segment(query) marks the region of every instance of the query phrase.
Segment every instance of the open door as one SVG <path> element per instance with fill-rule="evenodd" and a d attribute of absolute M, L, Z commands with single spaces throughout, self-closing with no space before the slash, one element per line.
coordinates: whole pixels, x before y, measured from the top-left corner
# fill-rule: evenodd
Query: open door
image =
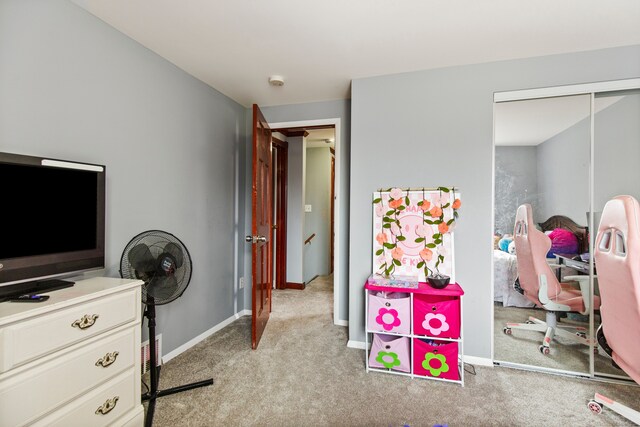
<path fill-rule="evenodd" d="M 256 349 L 268 321 L 271 309 L 272 267 L 271 244 L 268 240 L 271 234 L 272 214 L 271 192 L 272 188 L 271 149 L 271 130 L 258 106 L 253 104 L 253 156 L 252 209 L 252 235 L 247 237 L 247 241 L 252 243 L 252 348 Z"/>

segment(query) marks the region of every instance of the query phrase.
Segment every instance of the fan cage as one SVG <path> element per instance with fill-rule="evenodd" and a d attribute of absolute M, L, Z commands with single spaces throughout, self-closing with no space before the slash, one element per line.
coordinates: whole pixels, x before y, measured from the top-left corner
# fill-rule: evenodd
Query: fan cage
<path fill-rule="evenodd" d="M 141 233 L 132 238 L 125 248 L 121 257 L 120 272 L 122 278 L 143 280 L 145 282 L 142 288 L 142 300 L 146 305 L 148 302 L 147 286 L 152 278 L 145 279 L 139 275 L 135 268 L 130 264 L 128 255 L 131 249 L 140 244 L 144 244 L 148 246 L 153 257 L 156 259 L 163 253 L 164 246 L 168 243 L 174 243 L 179 247 L 183 254 L 184 260 L 182 265 L 175 270 L 174 276 L 178 284 L 175 291 L 170 296 L 160 299 L 154 297 L 154 305 L 161 305 L 166 304 L 178 298 L 182 295 L 189 283 L 192 271 L 192 264 L 190 255 L 186 247 L 179 238 L 172 234 L 161 230 L 149 230 Z"/>

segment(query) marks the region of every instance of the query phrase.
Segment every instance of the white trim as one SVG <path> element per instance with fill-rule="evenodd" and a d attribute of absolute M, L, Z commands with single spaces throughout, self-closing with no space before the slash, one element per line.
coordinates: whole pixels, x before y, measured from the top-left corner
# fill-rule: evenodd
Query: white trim
<path fill-rule="evenodd" d="M 334 310 L 334 325 L 344 320 L 339 319 L 340 299 L 340 292 L 338 292 L 338 286 L 341 282 L 340 271 L 341 266 L 340 251 L 340 244 L 341 235 L 340 230 L 341 226 L 340 219 L 340 211 L 342 195 L 340 190 L 341 176 L 342 149 L 341 144 L 341 118 L 327 118 L 329 119 L 305 120 L 285 122 L 269 123 L 269 125 L 272 129 L 307 126 L 334 125 L 335 129 L 335 180 L 334 229 L 334 234 L 336 237 L 334 240 L 334 271 L 333 276 Z"/>
<path fill-rule="evenodd" d="M 493 367 L 494 365 L 492 359 L 488 358 L 472 356 L 467 355 L 463 355 L 463 359 L 465 364 L 469 364 L 479 366 Z"/>
<path fill-rule="evenodd" d="M 251 315 L 251 310 L 244 310 L 233 315 L 216 325 L 173 350 L 162 356 L 161 360 L 163 364 L 174 358 L 207 338 L 235 321 L 236 320 L 243 316 Z"/>
<path fill-rule="evenodd" d="M 531 99 L 535 99 L 553 97 L 583 94 L 594 93 L 598 93 L 627 90 L 640 88 L 640 78 L 633 78 L 629 79 L 598 82 L 560 86 L 501 92 L 494 93 L 494 102 L 502 102 Z"/>
<path fill-rule="evenodd" d="M 495 311 L 494 302 L 495 294 L 494 290 L 495 286 L 494 270 L 495 272 L 494 257 L 494 244 L 495 222 L 495 206 L 496 202 L 495 193 L 495 174 L 495 157 L 496 152 L 495 135 L 495 127 L 496 121 L 495 116 L 496 104 L 494 101 L 493 105 L 492 142 L 492 163 L 491 168 L 492 172 L 491 181 L 492 184 L 491 189 L 491 229 L 491 239 L 490 243 L 491 251 L 490 261 L 491 265 L 490 290 L 490 322 L 491 328 L 490 351 L 491 363 L 496 359 L 494 354 L 495 348 L 494 337 L 495 331 Z"/>
<path fill-rule="evenodd" d="M 336 320 L 338 321 L 334 321 L 334 325 L 337 326 L 343 326 L 348 327 L 349 323 L 349 321 L 347 320 Z"/>
<path fill-rule="evenodd" d="M 356 349 L 365 350 L 367 346 L 365 342 L 361 341 L 349 340 L 347 343 L 347 347 Z"/>
<path fill-rule="evenodd" d="M 61 168 L 82 170 L 98 172 L 104 172 L 104 167 L 97 165 L 84 164 L 80 163 L 62 161 L 46 159 L 41 159 L 41 165 L 44 166 L 56 167 Z"/>

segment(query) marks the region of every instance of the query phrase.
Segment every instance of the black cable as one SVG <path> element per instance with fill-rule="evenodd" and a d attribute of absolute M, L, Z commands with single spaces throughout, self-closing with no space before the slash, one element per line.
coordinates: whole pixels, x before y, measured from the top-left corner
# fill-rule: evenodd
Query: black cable
<path fill-rule="evenodd" d="M 476 375 L 476 371 L 474 366 L 469 364 L 465 364 L 465 366 L 464 371 L 472 375 Z M 469 367 L 473 370 L 468 370 L 467 367 Z"/>
<path fill-rule="evenodd" d="M 144 379 L 141 378 L 142 385 L 144 385 L 146 389 L 146 392 L 142 393 L 145 394 L 150 392 L 150 391 L 149 387 L 144 380 Z"/>

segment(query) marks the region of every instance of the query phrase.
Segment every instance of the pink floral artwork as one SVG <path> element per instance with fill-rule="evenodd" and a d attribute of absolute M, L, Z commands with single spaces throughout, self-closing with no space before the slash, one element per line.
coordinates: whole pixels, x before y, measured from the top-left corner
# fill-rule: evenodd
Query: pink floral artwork
<path fill-rule="evenodd" d="M 453 269 L 453 240 L 452 235 L 458 216 L 457 208 L 461 207 L 460 194 L 453 188 L 439 187 L 435 190 L 406 190 L 397 187 L 373 193 L 373 272 L 384 276 L 399 275 L 418 275 L 420 281 L 426 281 L 426 277 L 436 272 L 450 276 L 455 281 Z"/>

